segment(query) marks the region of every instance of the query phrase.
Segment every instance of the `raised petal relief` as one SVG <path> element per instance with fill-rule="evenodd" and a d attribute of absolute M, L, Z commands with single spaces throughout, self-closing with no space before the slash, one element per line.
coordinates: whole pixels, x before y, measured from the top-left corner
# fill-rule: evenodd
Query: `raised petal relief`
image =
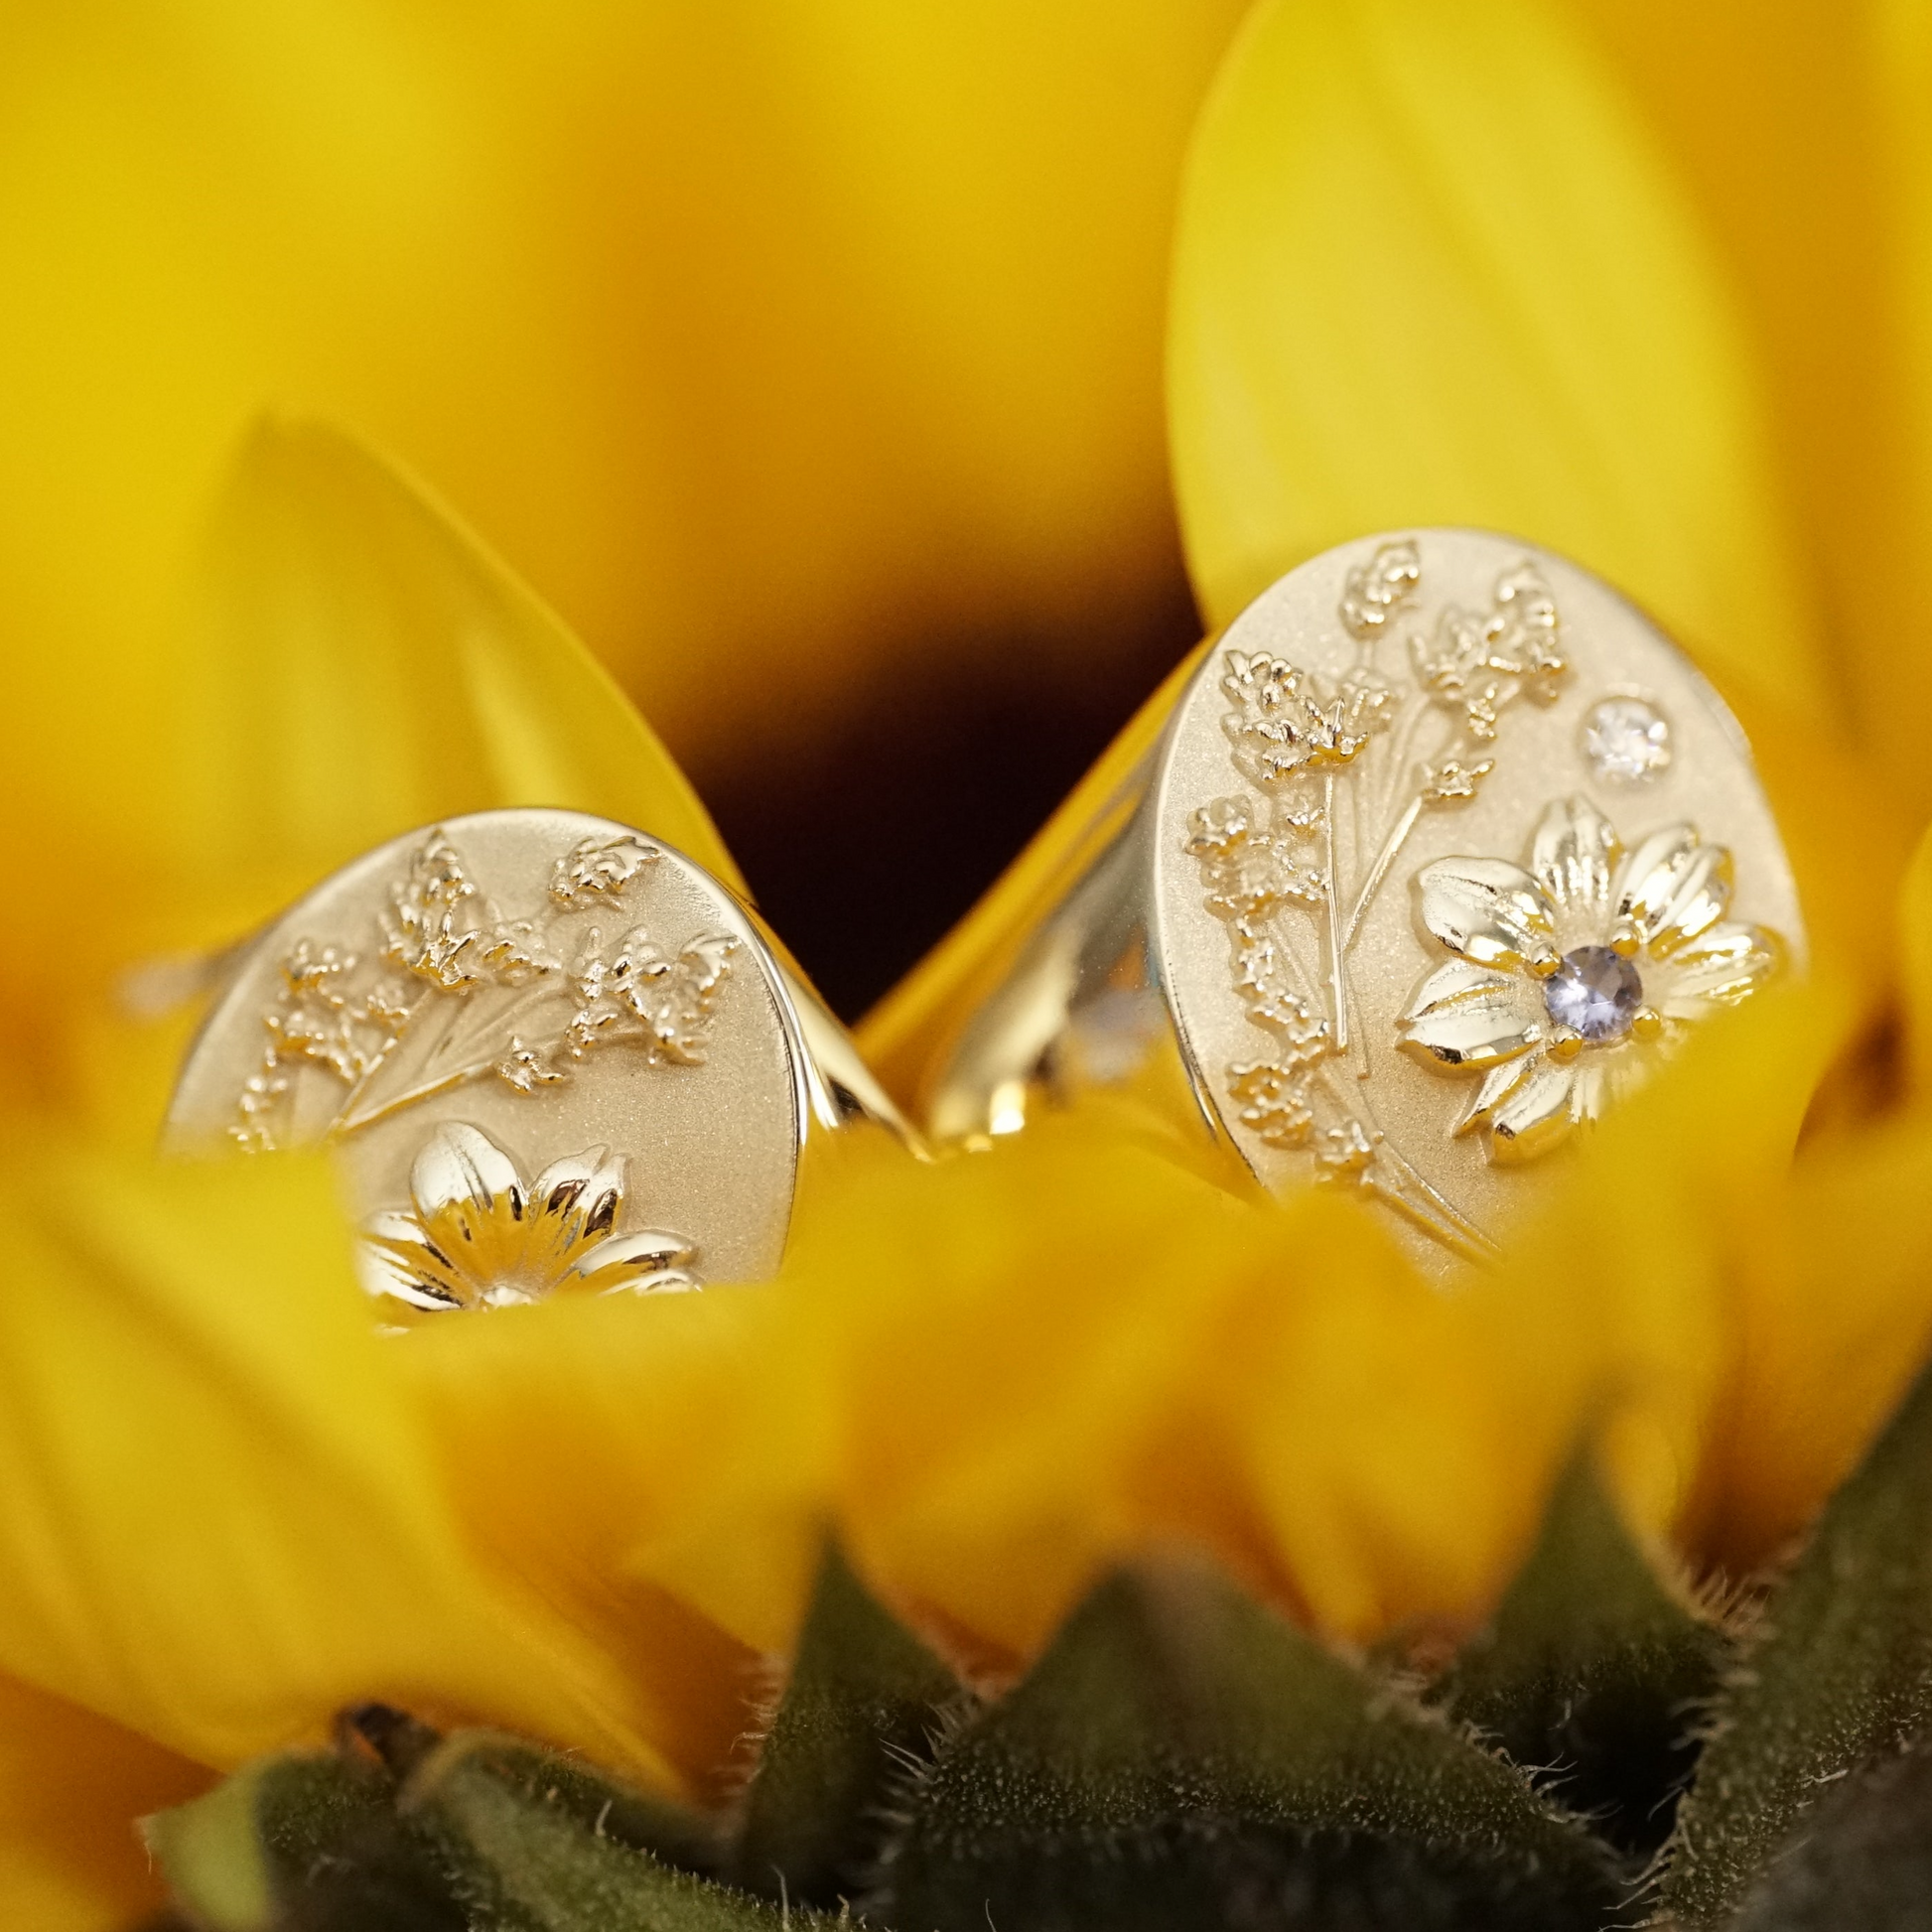
<path fill-rule="evenodd" d="M 1688 1025 L 1748 996 L 1775 968 L 1782 948 L 1775 936 L 1758 927 L 1721 921 L 1733 885 L 1730 853 L 1681 823 L 1650 834 L 1622 861 L 1616 829 L 1587 800 L 1573 797 L 1547 806 L 1530 841 L 1533 877 L 1501 859 L 1454 859 L 1424 869 L 1417 882 L 1426 924 L 1453 957 L 1432 970 L 1397 1025 L 1397 1042 L 1413 1056 L 1449 1073 L 1483 1072 L 1482 1086 L 1450 1132 L 1485 1131 L 1490 1159 L 1508 1165 L 1534 1160 L 1636 1085 Z"/>
<path fill-rule="evenodd" d="M 1722 919 L 1729 903 L 1733 884 L 1730 855 L 1724 848 L 1706 846 L 1694 854 L 1670 901 L 1648 940 L 1660 956 L 1669 956 Z"/>
<path fill-rule="evenodd" d="M 1675 974 L 1659 1006 L 1670 1017 L 1691 1020 L 1702 1018 L 1712 1009 L 1736 1005 L 1777 970 L 1783 949 L 1774 934 L 1754 925 L 1726 923 L 1710 928 L 1671 955 Z"/>
<path fill-rule="evenodd" d="M 453 1121 L 438 1128 L 411 1165 L 409 1208 L 381 1210 L 362 1223 L 357 1265 L 365 1289 L 424 1310 L 495 1307 L 537 1301 L 564 1287 L 601 1293 L 686 1290 L 698 1285 L 688 1266 L 696 1260 L 696 1246 L 681 1235 L 654 1229 L 614 1235 L 624 1192 L 622 1167 L 601 1147 L 555 1162 L 527 1185 L 510 1156 L 474 1125 Z"/>
<path fill-rule="evenodd" d="M 1670 907 L 1680 892 L 1702 843 L 1697 832 L 1690 825 L 1676 824 L 1650 834 L 1631 850 L 1621 867 L 1613 891 L 1613 914 L 1619 923 L 1630 926 L 1645 944 L 1663 924 Z"/>
<path fill-rule="evenodd" d="M 1486 1065 L 1519 1054 L 1542 1038 L 1545 1031 L 1542 1007 L 1535 990 L 1513 975 L 1494 972 L 1457 958 L 1432 974 L 1399 1024 L 1402 1043 L 1413 1056 L 1450 1067 Z"/>
<path fill-rule="evenodd" d="M 1487 1117 L 1492 1159 L 1505 1164 L 1528 1162 L 1546 1153 L 1568 1136 L 1573 1125 L 1572 1100 L 1576 1076 L 1573 1068 L 1546 1061 L 1532 1068 L 1510 1096 Z"/>
<path fill-rule="evenodd" d="M 1454 952 L 1476 963 L 1514 969 L 1554 958 L 1555 913 L 1532 876 L 1507 861 L 1457 858 L 1427 866 L 1417 879 L 1422 920 L 1438 940 Z"/>
<path fill-rule="evenodd" d="M 1621 847 L 1613 826 L 1586 798 L 1574 797 L 1549 805 L 1532 841 L 1531 872 L 1557 911 L 1595 911 L 1607 903 Z"/>

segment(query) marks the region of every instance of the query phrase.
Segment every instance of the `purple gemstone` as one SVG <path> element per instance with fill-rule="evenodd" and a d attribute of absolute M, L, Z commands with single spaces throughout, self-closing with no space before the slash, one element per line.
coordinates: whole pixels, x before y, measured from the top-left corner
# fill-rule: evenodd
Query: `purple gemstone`
<path fill-rule="evenodd" d="M 1632 963 L 1604 945 L 1586 945 L 1566 953 L 1558 970 L 1543 983 L 1544 1002 L 1551 1019 L 1593 1043 L 1618 1037 L 1628 1031 L 1642 1003 L 1642 983 Z"/>

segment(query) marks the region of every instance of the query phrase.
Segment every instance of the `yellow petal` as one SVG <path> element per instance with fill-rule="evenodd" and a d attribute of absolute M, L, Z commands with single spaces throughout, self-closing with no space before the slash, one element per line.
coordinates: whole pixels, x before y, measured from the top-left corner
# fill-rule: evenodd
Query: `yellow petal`
<path fill-rule="evenodd" d="M 888 1598 L 982 1662 L 1007 1665 L 1036 1647 L 1101 1569 L 1131 1552 L 1178 1540 L 1200 1547 L 1327 1629 L 1363 1636 L 1422 1612 L 1470 1621 L 1493 1593 L 1585 1410 L 1595 1358 L 1588 1328 L 1576 1329 L 1561 1373 L 1544 1326 L 1528 1329 L 1540 1356 L 1477 1346 L 1488 1338 L 1411 1270 L 1363 1210 L 1320 1195 L 1278 1204 L 1228 1192 L 1105 1110 L 1059 1117 L 986 1154 L 927 1166 L 858 1159 L 827 1178 L 778 1285 L 672 1306 L 579 1304 L 411 1337 L 455 1482 L 517 1543 L 536 1533 L 576 1552 L 547 1566 L 560 1576 L 625 1564 L 762 1647 L 787 1645 L 808 1587 L 814 1539 L 829 1522 Z"/>
<path fill-rule="evenodd" d="M 1811 947 L 1821 975 L 1872 1006 L 1889 997 L 1897 970 L 1890 913 L 1922 821 L 1902 799 L 1901 775 L 1863 754 L 1817 713 L 1745 697 L 1734 706 L 1774 809 L 1804 905 Z"/>
<path fill-rule="evenodd" d="M 1109 648 L 1177 578 L 1160 403 L 1161 304 L 1178 159 L 1194 109 L 1244 0 L 996 0 L 968 9 L 910 10 L 872 0 L 816 0 L 781 11 L 571 0 L 458 16 L 418 0 L 358 12 L 267 13 L 232 0 L 129 14 L 85 3 L 8 25 L 0 100 L 11 142 L 0 203 L 0 345 L 14 400 L 0 444 L 0 612 L 50 697 L 77 657 L 140 687 L 126 714 L 102 722 L 130 762 L 151 752 L 147 707 L 167 684 L 164 629 L 181 549 L 233 440 L 261 408 L 285 401 L 347 419 L 435 479 L 621 671 L 654 720 L 712 770 L 903 673 L 907 652 L 1025 671 Z"/>
<path fill-rule="evenodd" d="M 1733 1576 L 1747 1575 L 1785 1549 L 1853 1468 L 1926 1360 L 1932 1337 L 1932 1134 L 1922 1117 L 1887 1124 L 1802 1162 L 1782 1197 L 1768 1197 L 1729 1230 L 1736 1254 L 1729 1269 L 1738 1331 L 1733 1372 L 1718 1410 L 1697 1504 L 1707 1554 Z"/>
<path fill-rule="evenodd" d="M 831 1524 L 888 1599 L 981 1663 L 1004 1668 L 1035 1649 L 1098 1571 L 1130 1553 L 1177 1540 L 1196 1545 L 1322 1630 L 1360 1640 L 1427 1623 L 1464 1631 L 1482 1617 L 1534 1530 L 1547 1488 L 1579 1438 L 1604 1423 L 1627 1506 L 1648 1531 L 1674 1528 L 1703 1556 L 1727 1556 L 1721 1496 L 1758 1525 L 1809 1506 L 1899 1375 L 1917 1335 L 1908 1263 L 1823 1320 L 1758 1341 L 1798 1294 L 1752 1276 L 1753 1228 L 1773 1226 L 1805 1106 L 1847 1026 L 1848 1000 L 1788 985 L 1711 1023 L 1645 1093 L 1619 1099 L 1574 1160 L 1553 1163 L 1535 1221 L 1510 1235 L 1503 1264 L 1447 1297 L 1421 1280 L 1363 1206 L 1319 1189 L 1274 1203 L 1193 1171 L 1109 1109 L 1063 1113 L 982 1154 L 923 1167 L 860 1155 L 822 1175 L 779 1283 L 669 1303 L 567 1303 L 413 1334 L 405 1357 L 473 1532 L 524 1557 L 612 1620 L 633 1587 L 586 1580 L 642 1577 L 760 1649 L 788 1644 L 807 1588 L 815 1537 Z M 1805 1384 L 1807 1333 L 1827 1365 L 1873 1341 L 1847 1427 L 1803 1430 L 1755 1476 L 1742 1424 Z"/>
<path fill-rule="evenodd" d="M 810 1363 L 791 1351 L 772 1289 L 711 1288 L 700 1296 L 558 1296 L 536 1306 L 424 1323 L 404 1339 L 395 1359 L 423 1419 L 451 1500 L 475 1545 L 507 1572 L 543 1576 L 548 1595 L 623 1664 L 656 1716 L 653 1736 L 696 1779 L 719 1769 L 744 1722 L 743 1692 L 754 1651 L 785 1648 L 817 1563 L 827 1487 L 821 1426 L 829 1391 Z M 676 1544 L 676 1553 L 642 1572 L 631 1558 L 642 1544 Z"/>
<path fill-rule="evenodd" d="M 121 1932 L 164 1903 L 163 1885 L 135 1832 L 135 1819 L 196 1795 L 210 1781 L 207 1770 L 71 1704 L 0 1675 L 0 1923 L 39 1932 Z"/>
<path fill-rule="evenodd" d="M 646 1738 L 653 1716 L 609 1658 L 539 1602 L 540 1579 L 493 1578 L 468 1550 L 449 1512 L 429 1441 L 404 1401 L 390 1350 L 349 1275 L 343 1215 L 323 1167 L 293 1159 L 153 1167 L 73 1150 L 57 1132 L 11 1123 L 4 1170 L 5 1283 L 0 1319 L 7 1399 L 0 1406 L 0 1667 L 194 1758 L 219 1766 L 320 1729 L 339 1706 L 371 1697 L 429 1711 L 480 1715 L 626 1759 L 660 1780 L 670 1775 Z"/>
<path fill-rule="evenodd" d="M 1583 1155 L 1566 1169 L 1553 1168 L 1532 1218 L 1505 1236 L 1496 1307 L 1507 1312 L 1512 1345 L 1532 1362 L 1542 1349 L 1560 1372 L 1586 1333 L 1609 1377 L 1595 1396 L 1616 1423 L 1617 1459 L 1633 1518 L 1651 1531 L 1673 1530 L 1693 1548 L 1709 1552 L 1722 1527 L 1712 1512 L 1713 1468 L 1729 1454 L 1730 1401 L 1744 1343 L 1739 1305 L 1753 1294 L 1744 1253 L 1752 1228 L 1773 1216 L 1788 1184 L 1792 1152 L 1823 1070 L 1848 1034 L 1853 1003 L 1838 989 L 1785 982 L 1701 1026 L 1678 1057 L 1640 1092 L 1618 1100 L 1593 1127 Z M 1838 1292 L 1855 1301 L 1863 1287 L 1854 1277 Z"/>
<path fill-rule="evenodd" d="M 563 805 L 643 826 L 740 887 L 730 856 L 685 778 L 633 708 L 561 621 L 423 486 L 344 433 L 318 422 L 266 421 L 248 442 L 221 507 L 205 607 L 183 680 L 182 767 L 187 781 L 178 838 L 184 872 L 212 889 L 279 881 L 286 896 L 388 836 L 463 811 L 514 804 Z"/>
<path fill-rule="evenodd" d="M 1750 350 L 1679 194 L 1629 104 L 1561 16 L 1535 0 L 1484 0 L 1449 11 L 1420 0 L 1270 0 L 1249 21 L 1201 117 L 1183 193 L 1171 320 L 1170 410 L 1176 482 L 1192 574 L 1211 621 L 1223 621 L 1286 567 L 1362 530 L 1432 523 L 1478 524 L 1517 532 L 1577 558 L 1649 607 L 1717 675 L 1797 697 L 1819 689 L 1810 626 L 1770 470 Z"/>
<path fill-rule="evenodd" d="M 409 828 L 464 811 L 514 804 L 566 805 L 643 826 L 740 886 L 734 863 L 682 773 L 619 689 L 554 616 L 445 508 L 391 465 L 345 435 L 319 423 L 268 421 L 253 433 L 220 505 L 203 608 L 175 667 L 171 699 L 153 722 L 154 756 L 132 762 L 111 756 L 84 705 L 37 722 L 33 757 L 64 774 L 49 798 L 23 785 L 20 811 L 0 834 L 24 940 L 0 962 L 0 998 L 29 1054 L 54 1062 L 44 1084 L 91 1088 L 97 1116 L 148 1136 L 180 1044 L 178 1027 L 158 1052 L 122 1009 L 118 974 L 143 957 L 232 942 L 356 853 Z M 115 913 L 83 947 L 74 942 L 72 902 L 58 885 L 105 870 L 115 877 Z"/>
<path fill-rule="evenodd" d="M 1932 804 L 1932 769 L 1920 755 L 1932 717 L 1932 661 L 1908 643 L 1932 622 L 1924 572 L 1892 561 L 1914 556 L 1932 516 L 1932 30 L 1917 0 L 1848 0 L 1836 6 L 1763 7 L 1718 0 L 1689 14 L 1672 0 L 1568 0 L 1571 9 L 1626 79 L 1717 248 L 1760 348 L 1774 400 L 1780 475 L 1804 526 L 1804 552 L 1830 615 L 1834 688 L 1896 785 L 1922 809 Z"/>
<path fill-rule="evenodd" d="M 1920 840 L 1902 884 L 1900 895 L 1900 936 L 1902 944 L 1903 1007 L 1906 1070 L 1915 1094 L 1922 1100 L 1932 1089 L 1932 834 L 1931 830 Z"/>

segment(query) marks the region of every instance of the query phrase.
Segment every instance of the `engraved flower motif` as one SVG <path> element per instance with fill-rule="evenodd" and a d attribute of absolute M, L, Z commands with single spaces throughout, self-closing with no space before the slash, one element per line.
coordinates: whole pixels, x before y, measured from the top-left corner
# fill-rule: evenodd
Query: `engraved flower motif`
<path fill-rule="evenodd" d="M 1527 870 L 1503 859 L 1451 858 L 1424 868 L 1416 883 L 1421 919 L 1453 958 L 1428 975 L 1397 1028 L 1404 1050 L 1436 1069 L 1480 1076 L 1480 1085 L 1454 1131 L 1485 1130 L 1491 1160 L 1514 1164 L 1539 1157 L 1636 1082 L 1693 1023 L 1747 997 L 1774 968 L 1782 950 L 1775 934 L 1725 918 L 1733 883 L 1730 853 L 1682 823 L 1651 833 L 1626 854 L 1613 827 L 1587 800 L 1578 797 L 1550 805 L 1533 837 Z"/>
<path fill-rule="evenodd" d="M 655 848 L 632 834 L 605 840 L 587 837 L 556 862 L 549 891 L 551 898 L 560 905 L 576 906 L 620 895 L 636 874 L 659 857 Z"/>
<path fill-rule="evenodd" d="M 459 926 L 456 909 L 477 892 L 453 846 L 439 832 L 432 835 L 415 856 L 409 877 L 390 889 L 390 910 L 381 918 L 385 960 L 445 991 L 465 990 L 483 979 L 482 969 L 471 956 L 480 936 L 476 930 Z"/>
<path fill-rule="evenodd" d="M 728 977 L 737 941 L 727 934 L 702 935 L 689 941 L 673 956 L 661 949 L 645 927 L 639 926 L 621 938 L 607 958 L 598 928 L 590 930 L 571 984 L 578 1008 L 565 1034 L 562 1046 L 574 1058 L 603 1042 L 636 1038 L 646 1043 L 652 1059 L 692 1065 L 705 1062 L 716 995 Z"/>
<path fill-rule="evenodd" d="M 1287 900 L 1313 905 L 1321 900 L 1321 880 L 1316 870 L 1294 857 L 1290 841 L 1271 835 L 1248 797 L 1224 797 L 1192 813 L 1187 852 L 1199 862 L 1208 906 L 1220 916 L 1252 920 L 1266 917 Z"/>
<path fill-rule="evenodd" d="M 658 1229 L 613 1234 L 623 1196 L 622 1166 L 602 1146 L 559 1160 L 526 1183 L 511 1157 L 475 1126 L 447 1122 L 424 1144 L 411 1169 L 409 1209 L 380 1211 L 364 1222 L 357 1248 L 358 1271 L 367 1291 L 427 1310 L 504 1306 L 539 1301 L 560 1288 L 641 1293 L 687 1290 L 699 1285 L 687 1269 L 697 1250 L 684 1236 Z"/>
<path fill-rule="evenodd" d="M 1411 640 L 1417 676 L 1435 701 L 1459 719 L 1470 738 L 1482 745 L 1494 740 L 1500 713 L 1522 694 L 1546 705 L 1556 700 L 1569 667 L 1561 636 L 1561 619 L 1553 596 L 1534 564 L 1525 563 L 1501 577 L 1489 613 L 1476 614 L 1449 607 L 1441 612 L 1434 637 Z"/>
<path fill-rule="evenodd" d="M 1324 699 L 1313 676 L 1284 659 L 1228 650 L 1221 686 L 1237 707 L 1224 722 L 1238 768 L 1263 790 L 1277 790 L 1304 774 L 1348 763 L 1367 742 L 1377 705 L 1367 686 Z"/>

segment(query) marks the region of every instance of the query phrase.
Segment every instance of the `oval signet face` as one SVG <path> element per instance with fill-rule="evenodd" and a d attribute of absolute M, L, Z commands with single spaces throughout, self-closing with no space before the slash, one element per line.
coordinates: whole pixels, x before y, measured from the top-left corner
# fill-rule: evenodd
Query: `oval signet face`
<path fill-rule="evenodd" d="M 1707 681 L 1641 614 L 1586 571 L 1535 547 L 1485 532 L 1427 530 L 1357 541 L 1312 560 L 1270 589 L 1221 637 L 1175 710 L 1153 805 L 1159 964 L 1200 1099 L 1265 1183 L 1314 1176 L 1366 1188 L 1444 1253 L 1483 1253 L 1540 1167 L 1655 1069 L 1702 1023 L 1804 960 L 1804 930 L 1791 870 L 1739 730 Z"/>
<path fill-rule="evenodd" d="M 220 995 L 186 1061 L 166 1125 L 168 1149 L 329 1147 L 341 1161 L 363 1231 L 357 1255 L 370 1290 L 422 1309 L 495 1306 L 569 1289 L 649 1291 L 768 1277 L 784 1249 L 804 1116 L 797 1031 L 770 955 L 744 908 L 699 866 L 644 835 L 610 821 L 557 810 L 517 809 L 456 817 L 373 850 L 314 890 L 251 946 Z"/>

